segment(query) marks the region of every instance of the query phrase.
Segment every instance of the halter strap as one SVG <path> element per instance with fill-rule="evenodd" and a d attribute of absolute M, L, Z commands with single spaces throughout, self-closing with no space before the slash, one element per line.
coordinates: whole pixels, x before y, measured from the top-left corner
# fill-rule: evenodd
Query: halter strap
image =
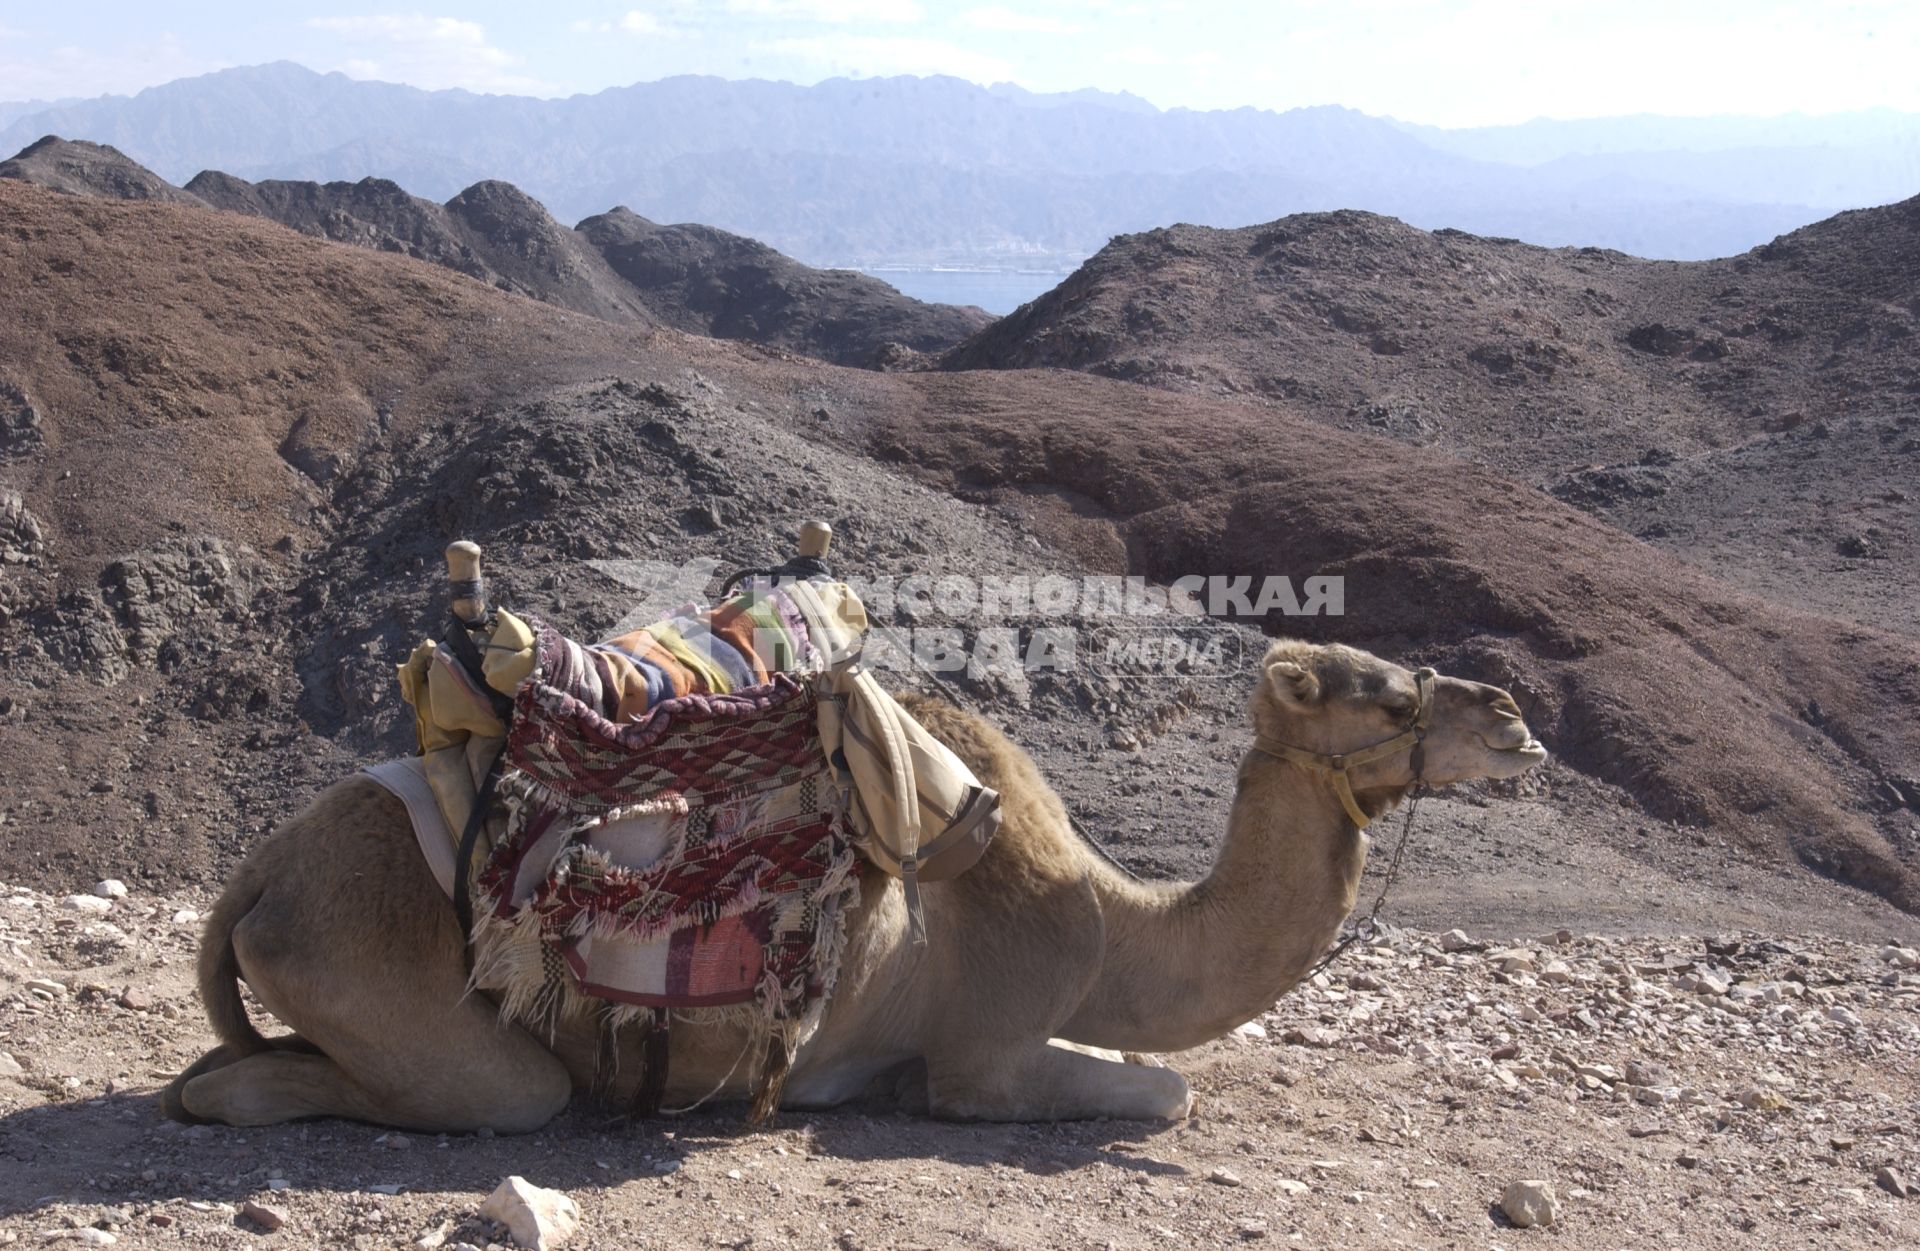
<path fill-rule="evenodd" d="M 1406 730 L 1385 740 L 1351 752 L 1341 753 L 1313 752 L 1258 734 L 1252 747 L 1264 754 L 1316 771 L 1329 773 L 1336 793 L 1347 815 L 1360 831 L 1368 827 L 1370 819 L 1359 806 L 1351 786 L 1350 770 L 1395 755 L 1403 749 L 1410 749 L 1412 770 L 1417 784 L 1424 780 L 1424 740 L 1433 712 L 1433 687 L 1436 677 L 1434 669 L 1423 667 L 1416 671 L 1417 704 L 1412 721 Z"/>

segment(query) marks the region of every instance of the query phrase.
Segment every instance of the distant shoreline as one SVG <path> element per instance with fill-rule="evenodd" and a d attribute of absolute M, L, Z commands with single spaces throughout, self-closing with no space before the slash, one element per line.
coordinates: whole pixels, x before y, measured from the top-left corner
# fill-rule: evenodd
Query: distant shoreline
<path fill-rule="evenodd" d="M 1001 316 L 1055 288 L 1074 270 L 1070 268 L 1008 268 L 894 265 L 890 266 L 857 267 L 856 271 L 886 282 L 909 297 L 931 303 L 974 306 Z"/>

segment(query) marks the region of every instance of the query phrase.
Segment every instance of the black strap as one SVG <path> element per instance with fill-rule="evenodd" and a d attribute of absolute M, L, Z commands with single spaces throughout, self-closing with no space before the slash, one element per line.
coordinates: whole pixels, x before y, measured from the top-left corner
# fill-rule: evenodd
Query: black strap
<path fill-rule="evenodd" d="M 448 648 L 466 672 L 475 687 L 485 694 L 495 715 L 503 721 L 509 721 L 514 700 L 493 688 L 488 682 L 484 671 L 482 654 L 465 622 L 450 614 L 452 625 L 443 637 L 442 644 Z"/>
<path fill-rule="evenodd" d="M 727 598 L 738 585 L 750 579 L 763 578 L 776 581 L 795 580 L 832 579 L 833 575 L 822 557 L 810 556 L 795 556 L 780 566 L 766 569 L 746 569 L 735 572 L 722 585 L 721 598 Z"/>
<path fill-rule="evenodd" d="M 471 977 L 473 970 L 472 940 L 473 932 L 473 906 L 469 888 L 473 861 L 480 836 L 487 823 L 501 763 L 505 754 L 504 747 L 494 758 L 477 792 L 457 850 L 454 869 L 453 902 L 462 939 L 461 948 L 467 973 Z"/>

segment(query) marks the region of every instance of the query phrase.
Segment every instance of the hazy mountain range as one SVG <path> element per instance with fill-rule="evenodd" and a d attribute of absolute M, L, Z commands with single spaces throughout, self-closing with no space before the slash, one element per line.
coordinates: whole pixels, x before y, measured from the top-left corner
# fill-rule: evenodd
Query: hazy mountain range
<path fill-rule="evenodd" d="M 1886 202 L 1920 191 L 1920 117 L 1884 111 L 1819 118 L 1625 118 L 1452 131 L 1409 125 L 1332 106 L 1281 111 L 1159 109 L 1133 95 L 1088 91 L 1049 95 L 946 78 L 834 79 L 812 86 L 685 76 L 560 99 L 479 95 L 361 81 L 281 62 L 179 80 L 129 97 L 0 106 L 0 151 L 14 151 L 49 133 L 111 144 L 176 184 L 212 167 L 252 180 L 389 178 L 415 195 L 441 200 L 484 178 L 511 180 L 568 222 L 624 204 L 657 221 L 696 221 L 758 238 L 812 265 L 1071 265 L 1119 234 L 1178 222 L 1235 227 L 1309 209 L 1364 208 L 1428 228 L 1452 227 L 1550 245 L 1600 245 L 1650 257 L 1689 258 L 1734 254 L 1840 209 Z"/>

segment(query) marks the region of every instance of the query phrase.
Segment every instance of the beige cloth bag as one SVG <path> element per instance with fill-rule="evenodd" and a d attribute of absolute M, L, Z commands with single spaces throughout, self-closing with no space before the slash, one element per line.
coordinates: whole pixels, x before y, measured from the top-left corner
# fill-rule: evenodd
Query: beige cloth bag
<path fill-rule="evenodd" d="M 981 857 L 1000 826 L 999 794 L 981 784 L 968 767 L 905 711 L 860 664 L 860 646 L 868 625 L 863 605 L 844 584 L 798 582 L 786 588 L 806 618 L 814 642 L 826 655 L 826 668 L 819 678 L 819 734 L 836 776 L 849 790 L 849 816 L 859 850 L 871 863 L 903 881 L 914 942 L 926 942 L 918 883 L 951 879 L 971 868 Z"/>

